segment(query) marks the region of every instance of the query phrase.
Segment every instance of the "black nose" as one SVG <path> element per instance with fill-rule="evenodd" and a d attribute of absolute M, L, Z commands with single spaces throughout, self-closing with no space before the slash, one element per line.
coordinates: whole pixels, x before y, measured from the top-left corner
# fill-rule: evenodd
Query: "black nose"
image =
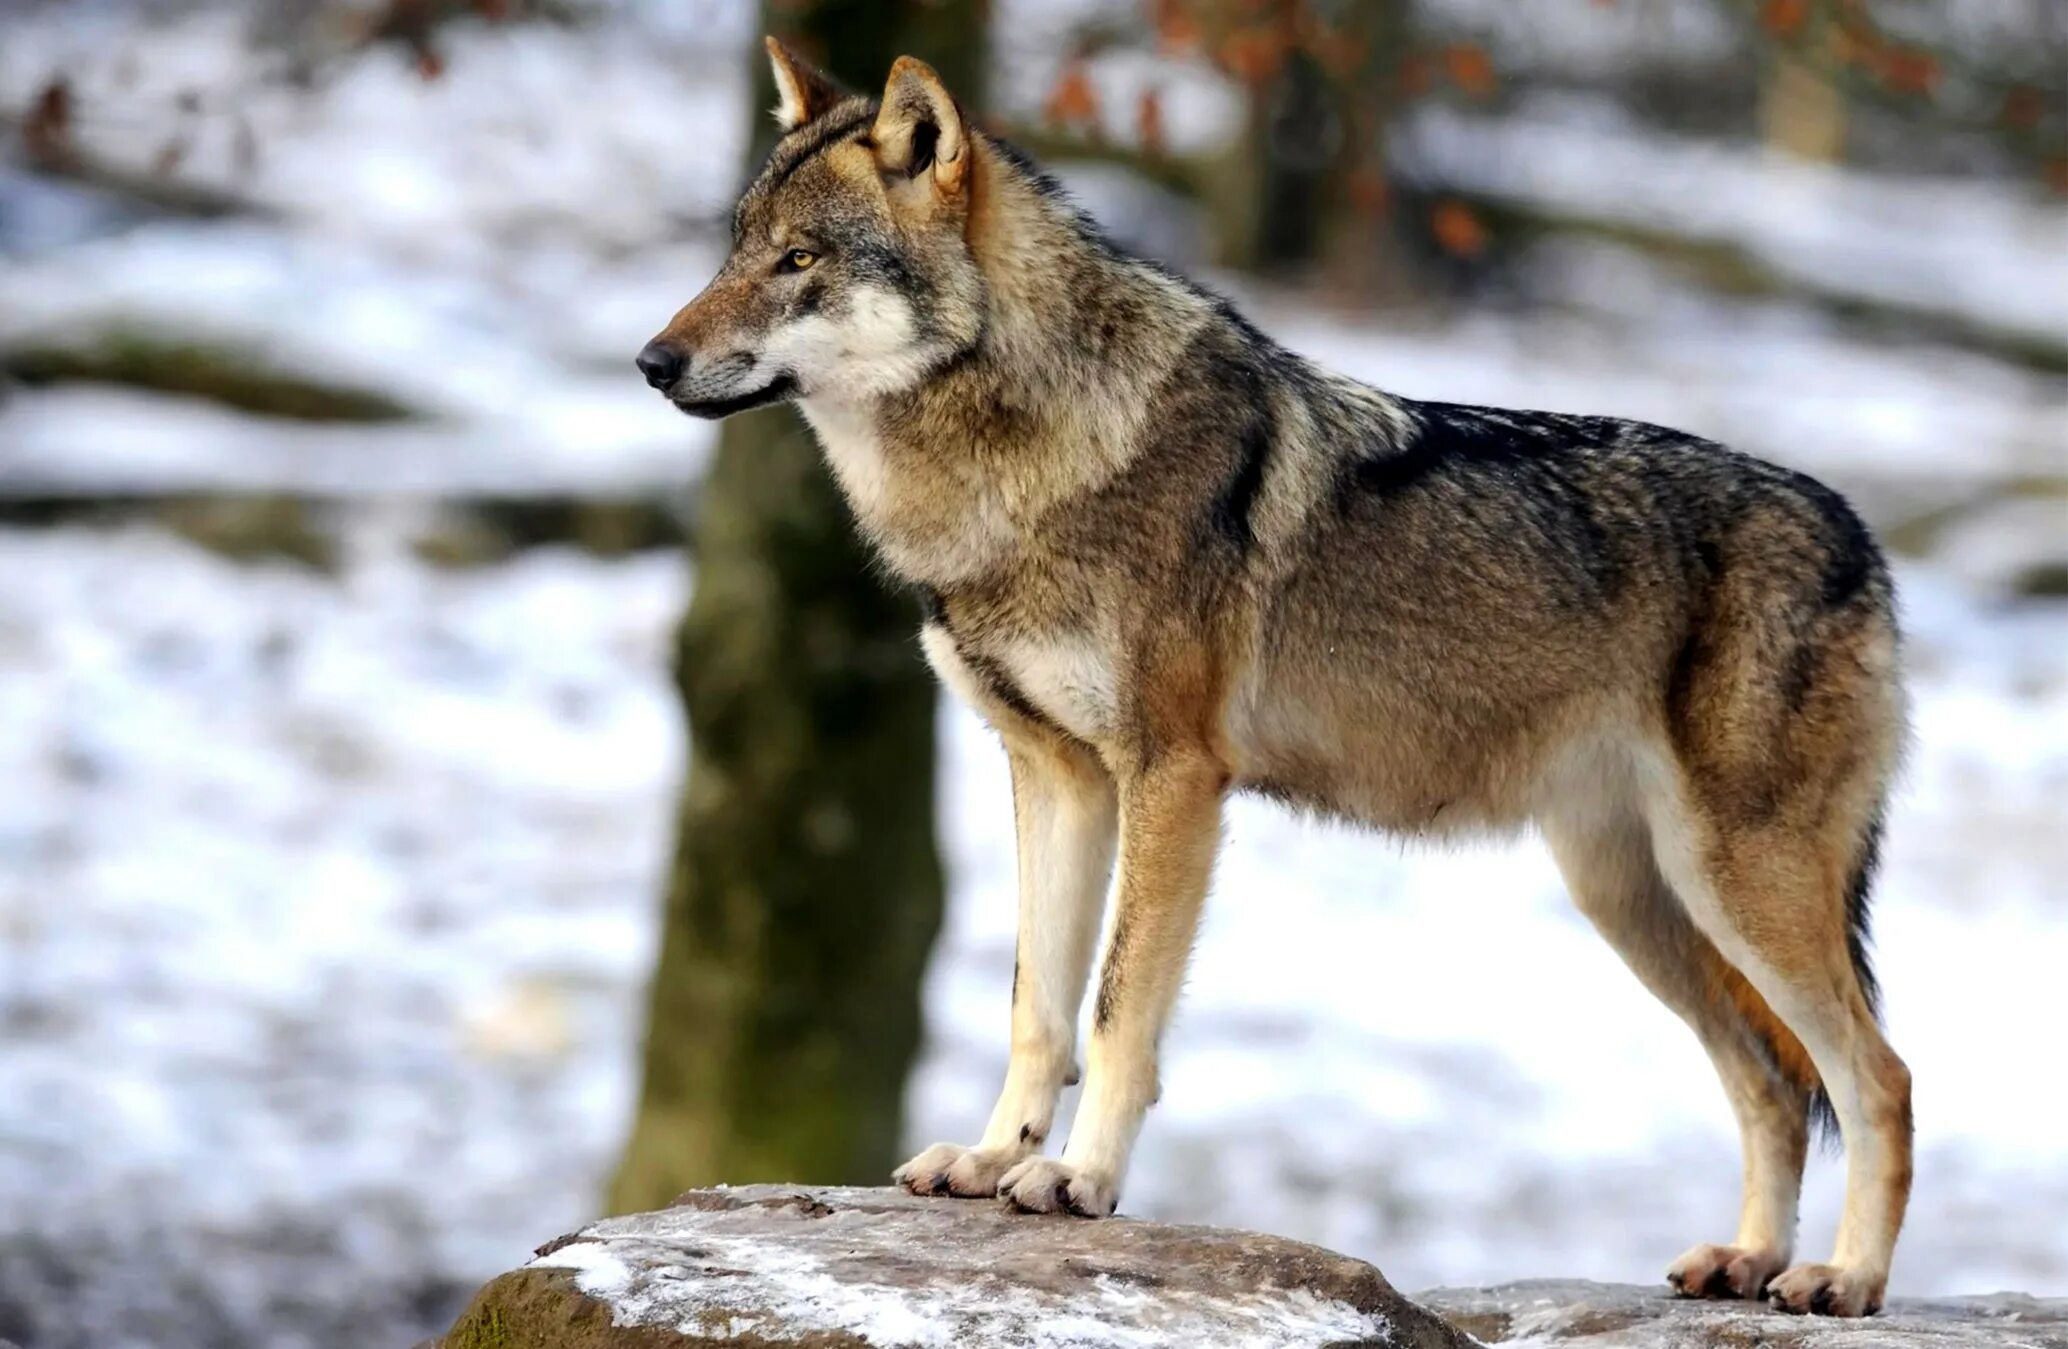
<path fill-rule="evenodd" d="M 685 363 L 680 352 L 657 341 L 645 346 L 636 358 L 635 363 L 650 385 L 656 389 L 664 389 L 673 384 L 680 374 Z"/>

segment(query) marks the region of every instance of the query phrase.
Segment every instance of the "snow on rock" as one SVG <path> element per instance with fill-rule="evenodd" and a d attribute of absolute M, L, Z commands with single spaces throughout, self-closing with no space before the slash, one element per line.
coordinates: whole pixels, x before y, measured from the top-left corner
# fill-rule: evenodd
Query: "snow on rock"
<path fill-rule="evenodd" d="M 756 1186 L 690 1191 L 665 1211 L 604 1220 L 543 1247 L 535 1261 L 486 1285 L 439 1347 L 466 1349 L 483 1342 L 593 1349 L 622 1345 L 797 1343 L 818 1346 L 1021 1346 L 1038 1349 L 1072 1346 L 1359 1346 L 1463 1349 L 1471 1341 L 1394 1290 L 1375 1267 L 1318 1247 L 1261 1234 L 1118 1219 L 1098 1223 L 1014 1215 L 995 1203 L 916 1198 L 898 1190 Z"/>
<path fill-rule="evenodd" d="M 2060 1349 L 2068 1345 L 2068 1300 L 2038 1298 L 2014 1293 L 1926 1300 L 1893 1299 L 1884 1313 L 1869 1319 L 1793 1318 L 1756 1305 L 1676 1299 L 1659 1290 L 1572 1280 L 1529 1280 L 1486 1289 L 1444 1289 L 1421 1294 L 1419 1299 L 1486 1344 L 1522 1346 L 1575 1345 L 1643 1349 L 1703 1349 L 1707 1346 L 1759 1346 L 1763 1349 L 1925 1349 L 1951 1348 Z"/>

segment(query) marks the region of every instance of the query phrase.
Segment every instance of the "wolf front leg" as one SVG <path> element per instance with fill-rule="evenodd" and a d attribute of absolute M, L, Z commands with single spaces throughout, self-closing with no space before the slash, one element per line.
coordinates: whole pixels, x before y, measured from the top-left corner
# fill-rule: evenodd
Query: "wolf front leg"
<path fill-rule="evenodd" d="M 1094 755 L 1081 747 L 1051 738 L 1008 742 L 1016 822 L 1020 900 L 1012 1004 L 1011 1052 L 1005 1082 L 983 1137 L 974 1148 L 944 1142 L 929 1147 L 894 1173 L 894 1180 L 917 1193 L 992 1197 L 1006 1171 L 1042 1146 L 1051 1129 L 1059 1094 L 1073 1072 L 1076 1021 L 1085 990 L 1114 853 L 1117 809 L 1114 783 Z"/>
<path fill-rule="evenodd" d="M 1226 772 L 1205 752 L 1168 751 L 1120 783 L 1120 872 L 1117 907 L 1096 996 L 1084 1091 L 1062 1160 L 1028 1158 L 1003 1176 L 998 1191 L 1020 1210 L 1102 1217 L 1113 1212 L 1130 1152 L 1146 1110 L 1157 1095 L 1157 1055 L 1161 1035 L 1174 1004 L 1194 938 L 1217 846 Z"/>

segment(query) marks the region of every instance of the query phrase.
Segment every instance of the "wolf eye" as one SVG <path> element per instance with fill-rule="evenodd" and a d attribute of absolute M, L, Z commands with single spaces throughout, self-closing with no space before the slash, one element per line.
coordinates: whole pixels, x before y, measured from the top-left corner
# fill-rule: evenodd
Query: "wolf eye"
<path fill-rule="evenodd" d="M 777 271 L 788 273 L 800 272 L 807 269 L 817 261 L 818 254 L 802 248 L 789 250 L 777 264 Z"/>

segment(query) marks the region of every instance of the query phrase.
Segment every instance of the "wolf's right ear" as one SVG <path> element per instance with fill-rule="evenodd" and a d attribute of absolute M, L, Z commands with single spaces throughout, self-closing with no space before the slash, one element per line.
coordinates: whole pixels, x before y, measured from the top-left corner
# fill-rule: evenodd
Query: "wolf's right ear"
<path fill-rule="evenodd" d="M 944 193 L 953 195 L 960 189 L 968 163 L 967 136 L 960 107 L 930 65 L 909 56 L 900 56 L 893 65 L 872 134 L 883 170 L 913 178 L 931 168 L 933 183 Z"/>
<path fill-rule="evenodd" d="M 778 126 L 786 133 L 818 117 L 842 97 L 841 87 L 830 77 L 771 35 L 764 38 L 771 65 L 779 101 L 774 113 Z"/>

